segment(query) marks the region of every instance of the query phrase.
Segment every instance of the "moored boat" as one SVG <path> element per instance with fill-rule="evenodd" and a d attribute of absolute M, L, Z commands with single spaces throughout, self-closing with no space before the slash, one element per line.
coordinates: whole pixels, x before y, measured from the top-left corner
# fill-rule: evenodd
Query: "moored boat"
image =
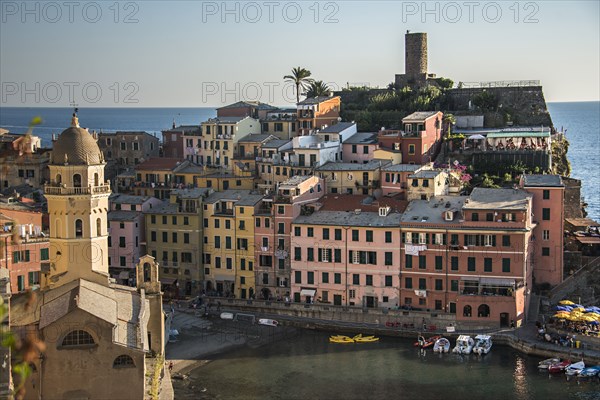
<path fill-rule="evenodd" d="M 277 327 L 278 325 L 278 321 L 271 319 L 259 319 L 258 322 L 258 324 L 263 325 Z"/>
<path fill-rule="evenodd" d="M 220 314 L 220 318 L 226 320 L 233 320 L 234 318 L 234 314 L 229 312 L 223 312 Z"/>
<path fill-rule="evenodd" d="M 434 353 L 448 353 L 451 345 L 449 340 L 443 337 L 437 340 L 434 345 L 433 350 Z"/>
<path fill-rule="evenodd" d="M 548 370 L 549 366 L 556 363 L 558 363 L 562 360 L 559 358 L 551 358 L 540 361 L 538 364 L 538 369 L 543 370 Z"/>
<path fill-rule="evenodd" d="M 565 368 L 565 375 L 566 375 L 568 379 L 574 376 L 576 376 L 585 368 L 585 364 L 583 360 L 569 365 Z"/>
<path fill-rule="evenodd" d="M 329 341 L 329 342 L 334 343 L 343 343 L 341 344 L 353 343 L 355 342 L 354 339 L 348 336 L 338 335 L 333 335 L 335 336 L 330 336 Z"/>
<path fill-rule="evenodd" d="M 564 372 L 564 371 L 568 365 L 572 364 L 570 360 L 565 360 L 550 365 L 548 368 L 548 372 L 552 374 Z"/>
<path fill-rule="evenodd" d="M 481 355 L 486 354 L 488 354 L 491 349 L 492 345 L 492 343 L 491 336 L 487 335 L 477 335 L 475 338 L 476 342 L 473 348 L 473 353 Z"/>
<path fill-rule="evenodd" d="M 357 343 L 366 343 L 375 342 L 379 341 L 379 338 L 374 336 L 364 336 L 361 334 L 357 335 L 352 339 Z"/>
<path fill-rule="evenodd" d="M 417 342 L 413 343 L 415 347 L 419 347 L 423 349 L 433 346 L 437 340 L 441 338 L 441 336 L 437 335 L 426 339 L 424 336 L 420 335 L 419 334 Z"/>
<path fill-rule="evenodd" d="M 468 335 L 460 335 L 456 341 L 456 345 L 453 349 L 454 354 L 455 353 L 462 354 L 470 354 L 473 348 L 474 344 L 474 340 Z"/>
<path fill-rule="evenodd" d="M 587 379 L 592 378 L 599 375 L 600 373 L 600 365 L 595 365 L 597 366 L 587 367 L 581 370 L 578 375 L 578 379 Z"/>

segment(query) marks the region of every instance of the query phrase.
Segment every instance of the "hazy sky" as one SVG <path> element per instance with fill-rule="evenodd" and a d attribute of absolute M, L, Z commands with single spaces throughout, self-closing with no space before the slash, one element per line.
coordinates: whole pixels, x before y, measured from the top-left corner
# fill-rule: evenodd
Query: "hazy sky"
<path fill-rule="evenodd" d="M 501 1 L 414 2 L 410 1 L 341 1 L 325 2 L 303 1 L 212 2 L 188 1 L 84 1 L 28 2 L 0 0 L 0 56 L 1 106 L 69 106 L 72 101 L 81 107 L 100 106 L 213 106 L 245 99 L 284 105 L 295 102 L 293 91 L 282 79 L 295 65 L 311 69 L 314 78 L 329 82 L 332 87 L 367 84 L 384 87 L 393 80 L 395 73 L 404 73 L 404 35 L 406 30 L 428 33 L 429 71 L 459 81 L 541 80 L 547 101 L 584 101 L 600 99 L 599 30 L 599 1 L 539 1 L 531 2 Z"/>

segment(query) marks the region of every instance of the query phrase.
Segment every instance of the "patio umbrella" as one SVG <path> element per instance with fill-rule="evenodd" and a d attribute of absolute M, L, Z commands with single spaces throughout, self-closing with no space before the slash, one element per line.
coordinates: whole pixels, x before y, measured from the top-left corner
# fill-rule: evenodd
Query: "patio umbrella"
<path fill-rule="evenodd" d="M 484 136 L 480 134 L 475 134 L 468 137 L 467 140 L 480 140 L 485 139 L 485 136 Z"/>
<path fill-rule="evenodd" d="M 559 304 L 564 305 L 571 305 L 575 304 L 575 303 L 569 300 L 563 300 L 559 302 Z"/>

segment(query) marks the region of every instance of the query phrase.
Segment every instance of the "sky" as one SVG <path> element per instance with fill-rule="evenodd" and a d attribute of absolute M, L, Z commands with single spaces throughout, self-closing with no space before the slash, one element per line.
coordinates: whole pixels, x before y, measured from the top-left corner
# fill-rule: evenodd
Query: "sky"
<path fill-rule="evenodd" d="M 348 86 L 386 87 L 398 73 L 404 73 L 404 35 L 407 30 L 428 33 L 429 72 L 461 82 L 540 80 L 547 102 L 600 100 L 600 10 L 598 1 L 466 1 L 444 2 L 400 1 L 259 1 L 254 2 L 190 1 L 0 1 L 0 106 L 89 107 L 203 107 L 218 106 L 241 100 L 258 100 L 282 106 L 295 103 L 294 88 L 282 78 L 297 66 L 309 69 L 315 79 L 322 80 L 335 89 Z"/>

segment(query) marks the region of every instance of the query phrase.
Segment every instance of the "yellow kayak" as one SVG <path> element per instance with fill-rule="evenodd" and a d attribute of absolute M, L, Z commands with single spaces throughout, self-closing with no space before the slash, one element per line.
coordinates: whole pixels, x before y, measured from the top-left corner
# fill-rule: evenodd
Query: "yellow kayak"
<path fill-rule="evenodd" d="M 378 337 L 370 336 L 362 336 L 358 338 L 355 337 L 354 340 L 355 342 L 360 343 L 376 342 L 380 340 L 379 339 Z"/>
<path fill-rule="evenodd" d="M 329 341 L 332 343 L 354 343 L 354 339 L 347 336 L 340 335 L 330 336 Z"/>

